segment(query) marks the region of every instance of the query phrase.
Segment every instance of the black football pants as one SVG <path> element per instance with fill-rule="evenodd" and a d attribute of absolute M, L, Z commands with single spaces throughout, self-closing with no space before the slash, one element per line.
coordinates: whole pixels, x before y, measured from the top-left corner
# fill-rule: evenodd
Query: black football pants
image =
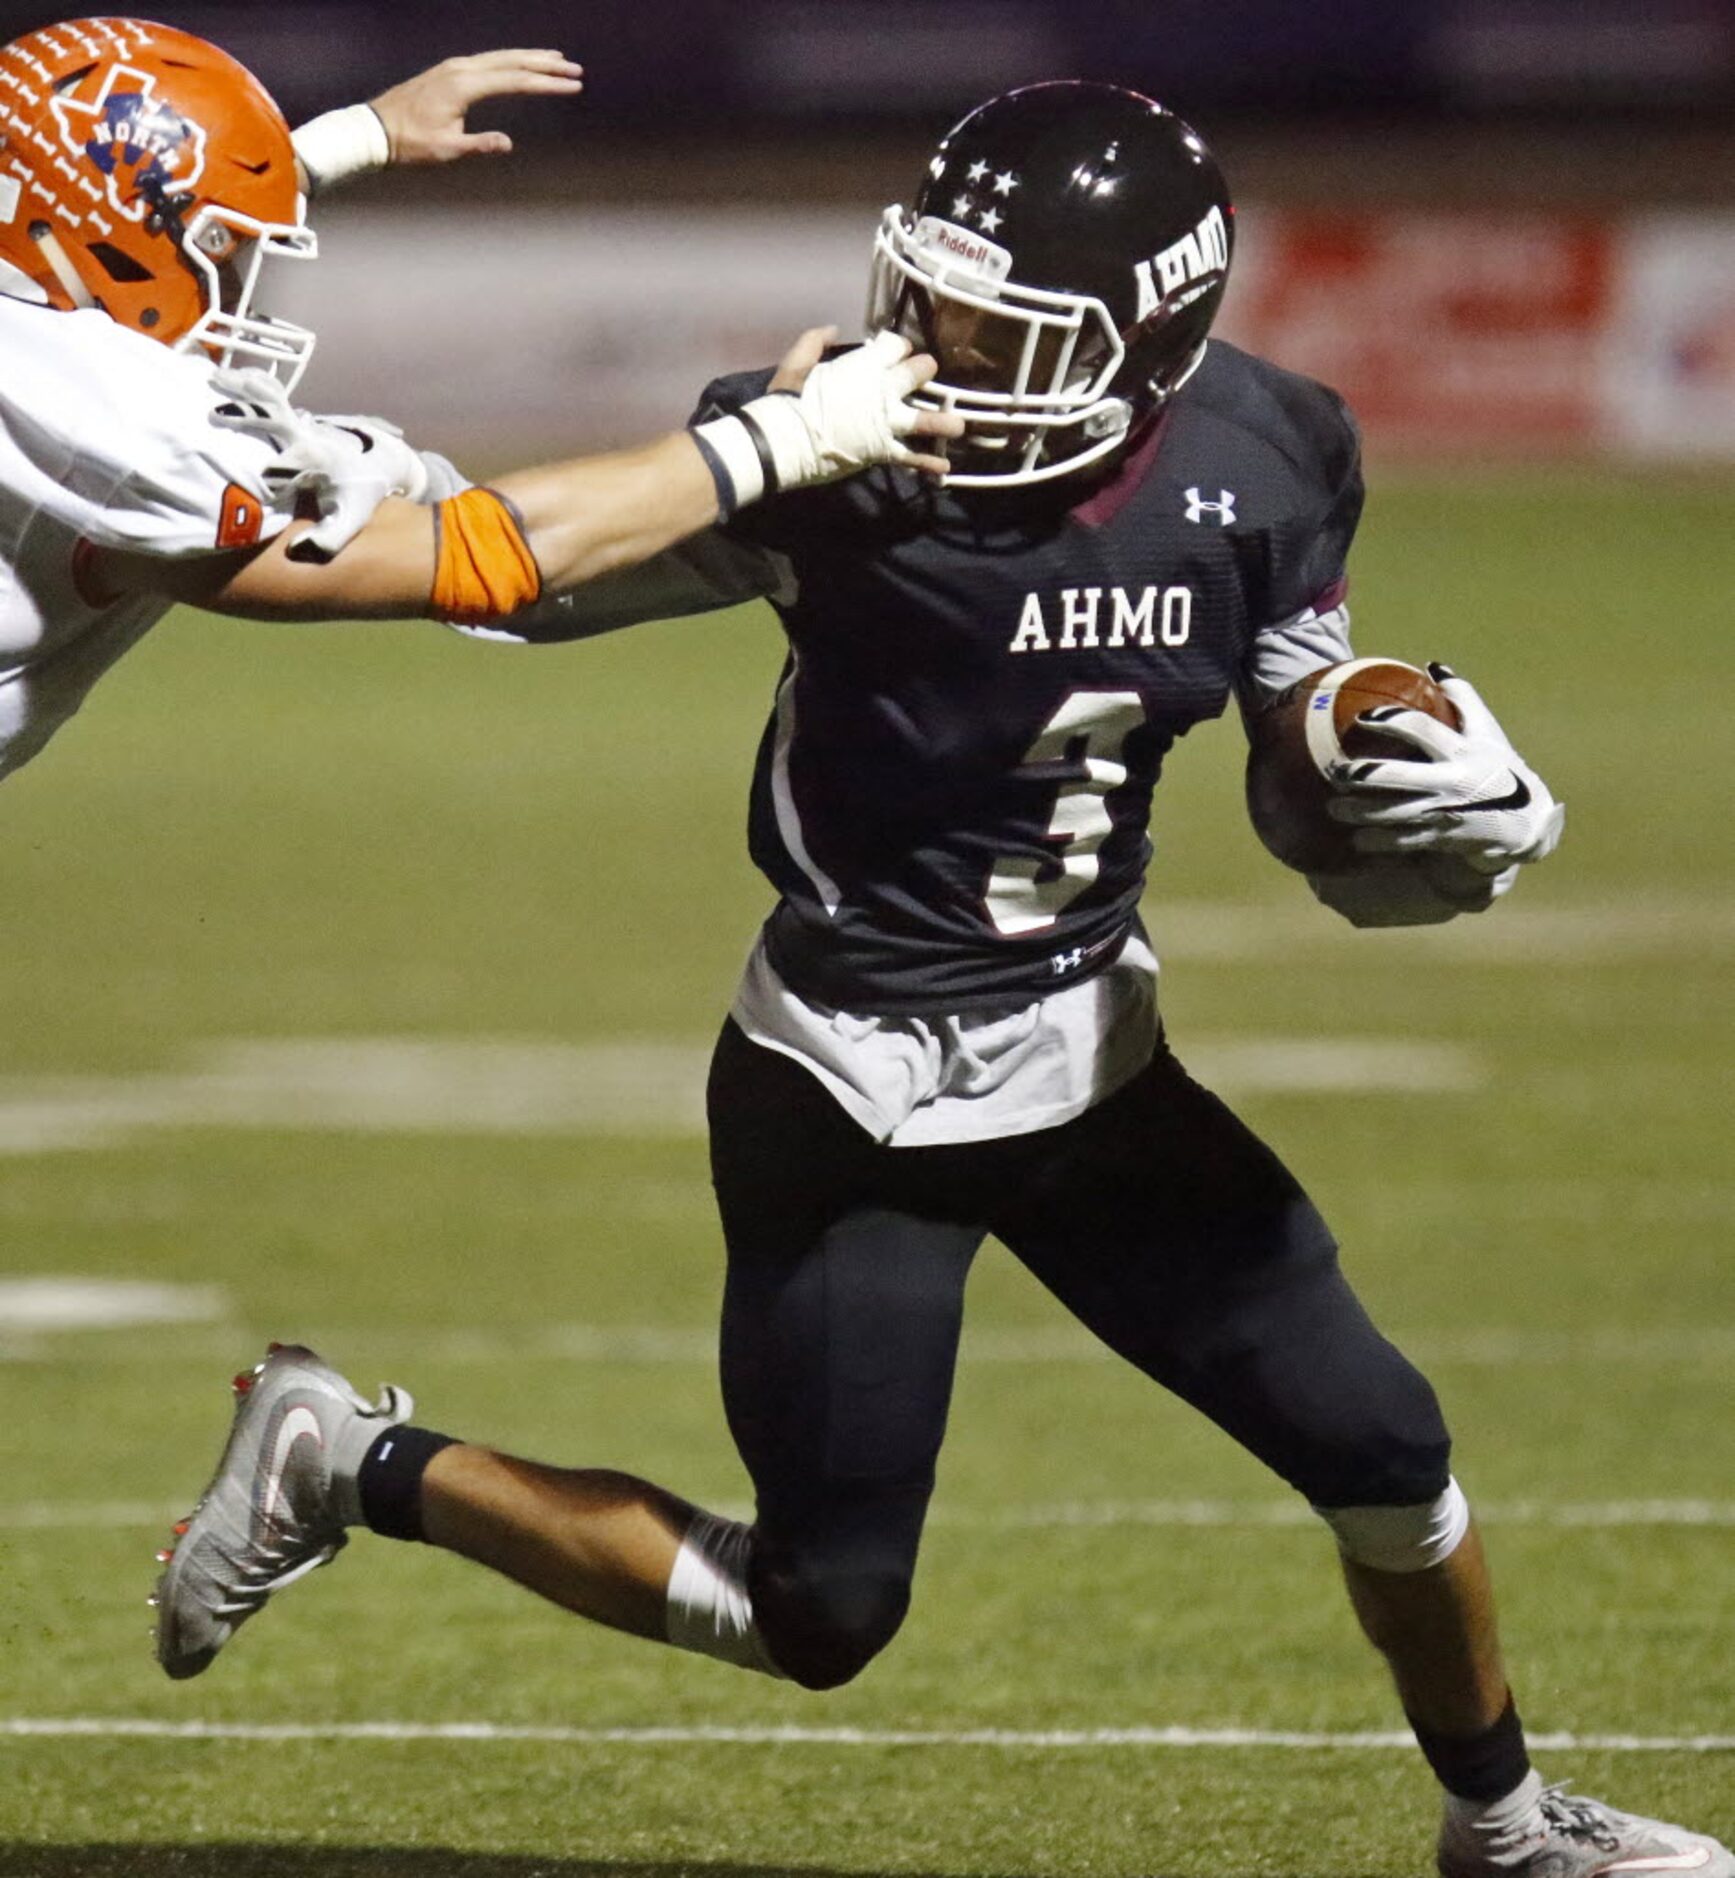
<path fill-rule="evenodd" d="M 794 1059 L 754 1044 L 730 1021 L 714 1056 L 708 1092 L 713 1170 L 728 1258 L 720 1349 L 728 1423 L 757 1490 L 757 1529 L 751 1588 L 761 1633 L 780 1668 L 811 1688 L 846 1682 L 892 1637 L 904 1614 L 951 1393 L 966 1277 L 977 1247 L 990 1231 L 1102 1342 L 1213 1420 L 1317 1506 L 1406 1505 L 1432 1500 L 1447 1486 L 1449 1441 L 1430 1385 L 1374 1328 L 1339 1270 L 1334 1240 L 1280 1160 L 1161 1047 L 1149 1066 L 1113 1097 L 1055 1129 L 991 1142 L 912 1148 L 880 1147 Z"/>

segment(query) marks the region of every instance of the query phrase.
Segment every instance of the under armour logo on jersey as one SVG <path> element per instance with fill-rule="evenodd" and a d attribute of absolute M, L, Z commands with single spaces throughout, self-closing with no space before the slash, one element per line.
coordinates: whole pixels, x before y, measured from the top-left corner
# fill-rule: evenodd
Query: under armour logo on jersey
<path fill-rule="evenodd" d="M 1193 524 L 1202 524 L 1207 515 L 1215 516 L 1219 525 L 1225 527 L 1233 525 L 1236 520 L 1235 504 L 1237 499 L 1235 492 L 1220 489 L 1218 501 L 1205 500 L 1197 485 L 1185 490 L 1187 501 L 1186 519 Z"/>

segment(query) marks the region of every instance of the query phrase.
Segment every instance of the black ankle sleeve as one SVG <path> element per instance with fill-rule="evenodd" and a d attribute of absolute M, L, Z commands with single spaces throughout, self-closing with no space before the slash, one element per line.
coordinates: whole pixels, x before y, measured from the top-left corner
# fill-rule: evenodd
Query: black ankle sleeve
<path fill-rule="evenodd" d="M 358 1471 L 357 1482 L 363 1516 L 369 1529 L 384 1536 L 413 1541 L 424 1541 L 421 1513 L 422 1478 L 428 1465 L 441 1450 L 455 1444 L 454 1438 L 409 1425 L 386 1428 L 371 1446 Z"/>
<path fill-rule="evenodd" d="M 1410 1717 L 1410 1722 L 1422 1751 L 1441 1784 L 1453 1795 L 1475 1801 L 1493 1801 L 1506 1796 L 1524 1780 L 1530 1769 L 1523 1728 L 1511 1695 L 1499 1719 L 1486 1732 L 1470 1738 L 1451 1738 L 1432 1733 Z"/>

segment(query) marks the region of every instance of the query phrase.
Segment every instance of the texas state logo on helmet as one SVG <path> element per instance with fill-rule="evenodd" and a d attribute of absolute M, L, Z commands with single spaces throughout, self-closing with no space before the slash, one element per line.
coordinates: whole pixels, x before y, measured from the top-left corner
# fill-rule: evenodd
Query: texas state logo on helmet
<path fill-rule="evenodd" d="M 106 200 L 115 213 L 140 222 L 176 196 L 190 196 L 204 173 L 208 136 L 202 125 L 185 116 L 157 93 L 157 82 L 152 73 L 117 62 L 105 68 L 97 95 L 85 101 L 74 92 L 54 96 L 49 103 L 66 149 L 95 167 L 107 181 Z"/>
<path fill-rule="evenodd" d="M 940 144 L 912 208 L 888 207 L 876 241 L 869 330 L 896 329 L 939 359 L 940 374 L 917 399 L 957 411 L 967 419 L 966 436 L 951 448 L 953 485 L 1007 486 L 1067 475 L 1119 448 L 1135 425 L 1171 395 L 1197 365 L 1226 285 L 1233 246 L 1234 210 L 1223 175 L 1198 133 L 1154 100 L 1117 86 L 1068 80 L 1028 87 L 995 97 L 962 120 Z"/>
<path fill-rule="evenodd" d="M 49 26 L 0 48 L 0 290 L 63 309 L 98 307 L 122 324 L 178 348 L 204 347 L 225 364 L 265 365 L 293 384 L 312 352 L 312 333 L 253 311 L 261 266 L 270 257 L 312 258 L 317 244 L 307 228 L 288 124 L 257 78 L 219 48 L 176 29 L 128 17 L 92 17 Z"/>

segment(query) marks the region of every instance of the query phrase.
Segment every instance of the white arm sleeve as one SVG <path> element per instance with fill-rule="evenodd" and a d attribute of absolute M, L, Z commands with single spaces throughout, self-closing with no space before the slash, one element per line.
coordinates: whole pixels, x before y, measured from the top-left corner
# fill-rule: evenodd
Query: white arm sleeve
<path fill-rule="evenodd" d="M 596 636 L 642 622 L 683 617 L 730 607 L 761 597 L 785 604 L 795 597 L 795 579 L 786 557 L 709 528 L 632 568 L 602 576 L 570 591 L 552 595 L 493 627 L 453 627 L 468 637 L 519 643 L 552 643 Z"/>
<path fill-rule="evenodd" d="M 1354 657 L 1350 639 L 1350 615 L 1346 605 L 1341 604 L 1322 614 L 1309 607 L 1290 618 L 1258 631 L 1239 677 L 1238 688 L 1244 709 L 1255 710 L 1268 703 L 1312 672 Z"/>

